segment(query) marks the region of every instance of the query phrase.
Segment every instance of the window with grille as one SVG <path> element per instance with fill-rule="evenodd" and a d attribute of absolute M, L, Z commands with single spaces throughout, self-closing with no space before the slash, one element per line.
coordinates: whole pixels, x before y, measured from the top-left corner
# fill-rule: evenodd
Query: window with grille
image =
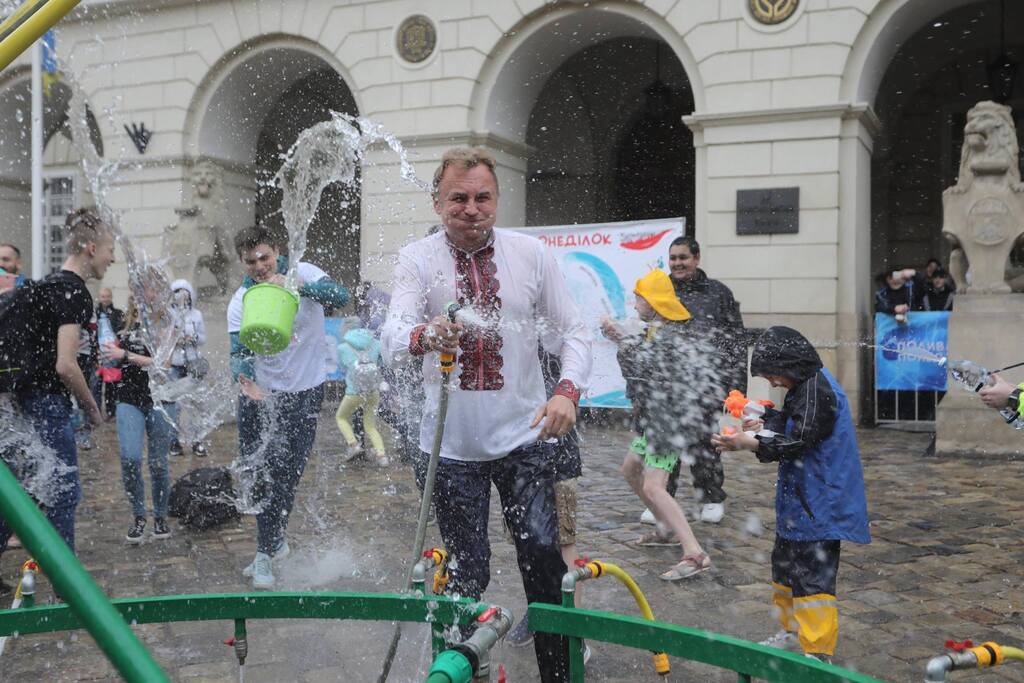
<path fill-rule="evenodd" d="M 46 273 L 52 273 L 58 271 L 66 259 L 65 233 L 64 228 L 66 216 L 75 208 L 76 199 L 75 195 L 76 183 L 75 177 L 71 175 L 52 175 L 44 178 L 44 210 L 43 223 Z"/>

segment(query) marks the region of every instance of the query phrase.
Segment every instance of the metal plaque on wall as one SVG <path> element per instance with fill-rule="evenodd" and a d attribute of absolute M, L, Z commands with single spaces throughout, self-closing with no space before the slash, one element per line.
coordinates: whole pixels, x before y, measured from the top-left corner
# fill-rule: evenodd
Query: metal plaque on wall
<path fill-rule="evenodd" d="M 776 25 L 785 21 L 791 17 L 796 10 L 799 4 L 799 0 L 748 0 L 751 13 L 754 18 L 759 22 L 766 25 Z"/>
<path fill-rule="evenodd" d="M 745 190 L 737 190 L 736 218 L 737 234 L 744 235 L 778 234 L 797 233 L 799 228 L 799 186 L 789 188 L 780 188 Z"/>
<path fill-rule="evenodd" d="M 405 19 L 401 24 L 397 32 L 396 39 L 398 52 L 403 59 L 413 64 L 425 61 L 434 51 L 437 41 L 437 34 L 433 23 L 424 15 L 414 15 Z"/>

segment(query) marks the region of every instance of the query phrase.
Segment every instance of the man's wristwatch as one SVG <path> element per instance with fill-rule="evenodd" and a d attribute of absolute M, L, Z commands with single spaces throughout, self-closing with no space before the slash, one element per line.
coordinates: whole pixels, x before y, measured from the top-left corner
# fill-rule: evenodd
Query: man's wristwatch
<path fill-rule="evenodd" d="M 553 395 L 560 395 L 569 398 L 574 404 L 578 406 L 581 395 L 579 388 L 570 379 L 561 379 L 556 386 Z"/>
<path fill-rule="evenodd" d="M 1007 407 L 1015 412 L 1020 412 L 1022 387 L 1018 385 L 1009 395 L 1007 401 Z"/>

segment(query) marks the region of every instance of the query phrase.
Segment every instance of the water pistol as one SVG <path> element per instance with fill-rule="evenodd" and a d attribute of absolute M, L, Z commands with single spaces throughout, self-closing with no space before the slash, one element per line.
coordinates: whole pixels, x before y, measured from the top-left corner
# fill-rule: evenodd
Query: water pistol
<path fill-rule="evenodd" d="M 766 408 L 774 408 L 774 403 L 769 400 L 751 400 L 738 390 L 731 390 L 724 401 L 724 409 L 735 418 L 742 420 L 751 419 L 762 419 L 765 413 Z M 722 430 L 723 434 L 728 435 L 736 433 L 737 428 L 726 425 Z M 748 430 L 747 434 L 754 436 L 756 432 Z"/>

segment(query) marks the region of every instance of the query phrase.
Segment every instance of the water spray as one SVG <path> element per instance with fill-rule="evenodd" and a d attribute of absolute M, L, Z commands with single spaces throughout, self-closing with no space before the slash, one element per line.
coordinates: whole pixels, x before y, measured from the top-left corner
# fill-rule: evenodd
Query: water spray
<path fill-rule="evenodd" d="M 405 589 L 412 588 L 415 571 L 421 559 L 425 541 L 426 529 L 440 454 L 447 412 L 449 384 L 455 361 L 455 354 L 441 352 L 440 359 L 441 385 L 434 440 L 425 478 L 417 526 L 416 538 L 413 550 L 413 562 L 405 582 Z M 390 672 L 401 636 L 401 622 L 397 622 L 384 661 L 378 683 L 385 683 Z M 455 323 L 461 307 L 453 302 L 445 306 L 443 313 L 451 323 Z"/>

